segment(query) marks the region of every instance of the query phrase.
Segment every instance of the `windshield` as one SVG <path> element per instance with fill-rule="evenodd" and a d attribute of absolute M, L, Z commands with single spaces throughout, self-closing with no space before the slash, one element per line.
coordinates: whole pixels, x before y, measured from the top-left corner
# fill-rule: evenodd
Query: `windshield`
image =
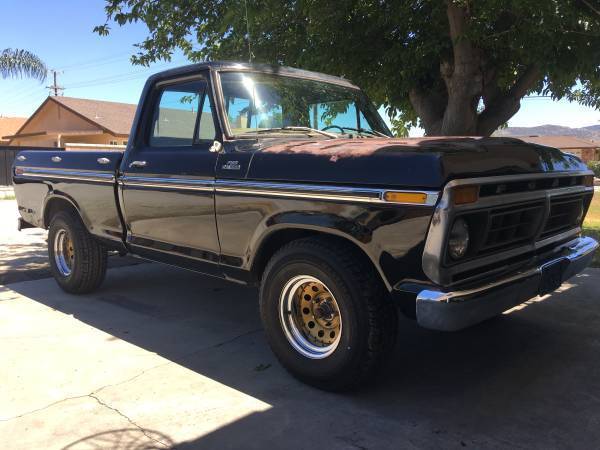
<path fill-rule="evenodd" d="M 373 105 L 363 92 L 358 90 L 330 83 L 262 73 L 222 72 L 220 75 L 226 115 L 232 135 L 247 135 L 259 133 L 271 133 L 291 132 L 312 134 L 310 129 L 326 131 L 332 135 L 361 136 L 392 135 Z"/>

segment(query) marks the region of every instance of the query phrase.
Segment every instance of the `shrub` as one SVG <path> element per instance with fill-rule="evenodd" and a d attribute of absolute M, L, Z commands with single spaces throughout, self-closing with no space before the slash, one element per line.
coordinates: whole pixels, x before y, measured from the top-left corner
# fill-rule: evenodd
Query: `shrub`
<path fill-rule="evenodd" d="M 588 167 L 593 171 L 596 177 L 600 178 L 600 161 L 591 161 L 587 163 Z"/>

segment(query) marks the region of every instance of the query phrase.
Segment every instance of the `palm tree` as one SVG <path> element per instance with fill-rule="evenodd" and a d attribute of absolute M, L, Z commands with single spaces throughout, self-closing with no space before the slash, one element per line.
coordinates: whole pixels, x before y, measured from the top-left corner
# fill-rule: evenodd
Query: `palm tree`
<path fill-rule="evenodd" d="M 25 50 L 8 48 L 0 51 L 0 74 L 2 78 L 15 77 L 28 77 L 36 79 L 42 82 L 46 79 L 47 69 L 43 61 L 38 57 L 32 53 Z"/>

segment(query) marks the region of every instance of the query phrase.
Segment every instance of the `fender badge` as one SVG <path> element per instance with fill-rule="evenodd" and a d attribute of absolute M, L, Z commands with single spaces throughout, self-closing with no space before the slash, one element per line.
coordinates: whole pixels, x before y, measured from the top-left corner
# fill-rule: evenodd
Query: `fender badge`
<path fill-rule="evenodd" d="M 240 170 L 241 166 L 240 167 L 239 161 L 229 161 L 223 165 L 222 168 L 222 169 L 227 170 Z"/>

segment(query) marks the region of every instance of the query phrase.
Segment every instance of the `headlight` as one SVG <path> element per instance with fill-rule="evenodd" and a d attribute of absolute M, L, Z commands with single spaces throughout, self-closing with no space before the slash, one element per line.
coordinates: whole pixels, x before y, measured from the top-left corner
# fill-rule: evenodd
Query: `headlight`
<path fill-rule="evenodd" d="M 469 229 L 466 221 L 462 218 L 456 219 L 450 232 L 448 244 L 448 250 L 452 259 L 460 259 L 466 254 L 468 247 L 470 238 L 469 237 Z"/>

